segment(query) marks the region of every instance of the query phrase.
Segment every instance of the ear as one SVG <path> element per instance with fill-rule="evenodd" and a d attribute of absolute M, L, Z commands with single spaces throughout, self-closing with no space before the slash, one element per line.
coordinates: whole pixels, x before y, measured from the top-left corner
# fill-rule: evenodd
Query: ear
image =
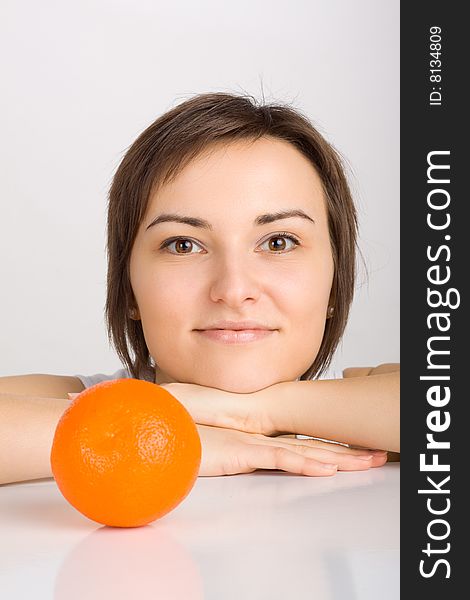
<path fill-rule="evenodd" d="M 332 289 L 330 293 L 327 307 L 326 318 L 329 319 L 335 314 L 336 310 L 335 302 L 336 298 L 336 295 Z"/>
<path fill-rule="evenodd" d="M 138 308 L 132 308 L 129 312 L 129 317 L 133 320 L 139 320 L 141 319 L 140 314 L 140 312 Z"/>

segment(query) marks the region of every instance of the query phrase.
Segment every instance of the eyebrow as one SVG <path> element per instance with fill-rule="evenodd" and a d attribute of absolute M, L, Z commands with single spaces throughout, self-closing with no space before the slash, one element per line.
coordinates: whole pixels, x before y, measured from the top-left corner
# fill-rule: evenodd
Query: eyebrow
<path fill-rule="evenodd" d="M 165 213 L 158 216 L 147 226 L 146 231 L 155 225 L 166 222 L 174 222 L 186 224 L 195 227 L 209 230 L 213 230 L 212 225 L 206 220 L 200 218 L 183 216 L 177 214 Z M 315 221 L 301 209 L 289 209 L 271 213 L 261 214 L 254 219 L 253 224 L 259 226 L 271 223 L 283 219 L 299 217 L 309 221 L 315 224 Z"/>

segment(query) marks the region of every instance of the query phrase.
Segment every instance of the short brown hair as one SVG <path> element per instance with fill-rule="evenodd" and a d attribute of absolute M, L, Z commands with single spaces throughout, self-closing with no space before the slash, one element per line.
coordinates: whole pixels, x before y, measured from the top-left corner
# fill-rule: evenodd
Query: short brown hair
<path fill-rule="evenodd" d="M 327 318 L 322 342 L 314 362 L 300 378 L 301 380 L 318 378 L 328 367 L 345 328 L 353 298 L 356 272 L 357 216 L 340 155 L 322 136 L 300 111 L 284 104 L 259 102 L 251 96 L 217 92 L 196 95 L 166 112 L 143 131 L 128 149 L 115 173 L 109 193 L 107 227 L 107 251 L 108 265 L 105 316 L 109 340 L 133 377 L 154 380 L 155 366 L 145 341 L 141 321 L 132 319 L 129 314 L 136 304 L 130 281 L 129 266 L 131 251 L 151 195 L 156 189 L 175 178 L 190 161 L 217 143 L 228 143 L 240 140 L 255 141 L 262 137 L 270 137 L 288 141 L 310 161 L 321 179 L 327 206 L 329 230 L 334 266 L 334 275 L 329 303 L 334 305 L 333 318 Z"/>

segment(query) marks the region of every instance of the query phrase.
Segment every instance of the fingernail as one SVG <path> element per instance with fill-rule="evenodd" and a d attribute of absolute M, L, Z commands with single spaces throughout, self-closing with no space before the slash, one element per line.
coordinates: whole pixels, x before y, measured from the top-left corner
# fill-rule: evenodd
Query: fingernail
<path fill-rule="evenodd" d="M 339 465 L 333 464 L 321 464 L 322 468 L 326 470 L 337 470 L 338 466 Z"/>
<path fill-rule="evenodd" d="M 368 461 L 372 460 L 373 456 L 371 455 L 357 455 L 356 458 L 360 459 L 358 460 Z"/>

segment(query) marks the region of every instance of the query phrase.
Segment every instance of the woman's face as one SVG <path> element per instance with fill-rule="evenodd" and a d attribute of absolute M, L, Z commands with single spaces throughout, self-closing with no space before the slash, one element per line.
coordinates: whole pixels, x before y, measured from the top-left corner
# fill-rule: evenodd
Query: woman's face
<path fill-rule="evenodd" d="M 131 253 L 130 276 L 148 349 L 157 365 L 155 383 L 184 382 L 242 393 L 253 392 L 282 381 L 293 381 L 306 371 L 316 358 L 323 336 L 334 269 L 328 229 L 326 204 L 319 177 L 311 164 L 294 146 L 282 140 L 264 137 L 249 145 L 246 141 L 217 146 L 192 162 L 170 183 L 162 187 L 151 199 Z M 212 327 L 226 328 L 222 320 L 239 322 L 251 320 L 268 329 L 257 334 L 230 331 L 206 333 Z M 192 223 L 177 222 L 170 217 L 150 226 L 162 214 L 193 219 Z M 282 219 L 278 213 L 301 211 L 307 217 L 291 216 Z"/>

